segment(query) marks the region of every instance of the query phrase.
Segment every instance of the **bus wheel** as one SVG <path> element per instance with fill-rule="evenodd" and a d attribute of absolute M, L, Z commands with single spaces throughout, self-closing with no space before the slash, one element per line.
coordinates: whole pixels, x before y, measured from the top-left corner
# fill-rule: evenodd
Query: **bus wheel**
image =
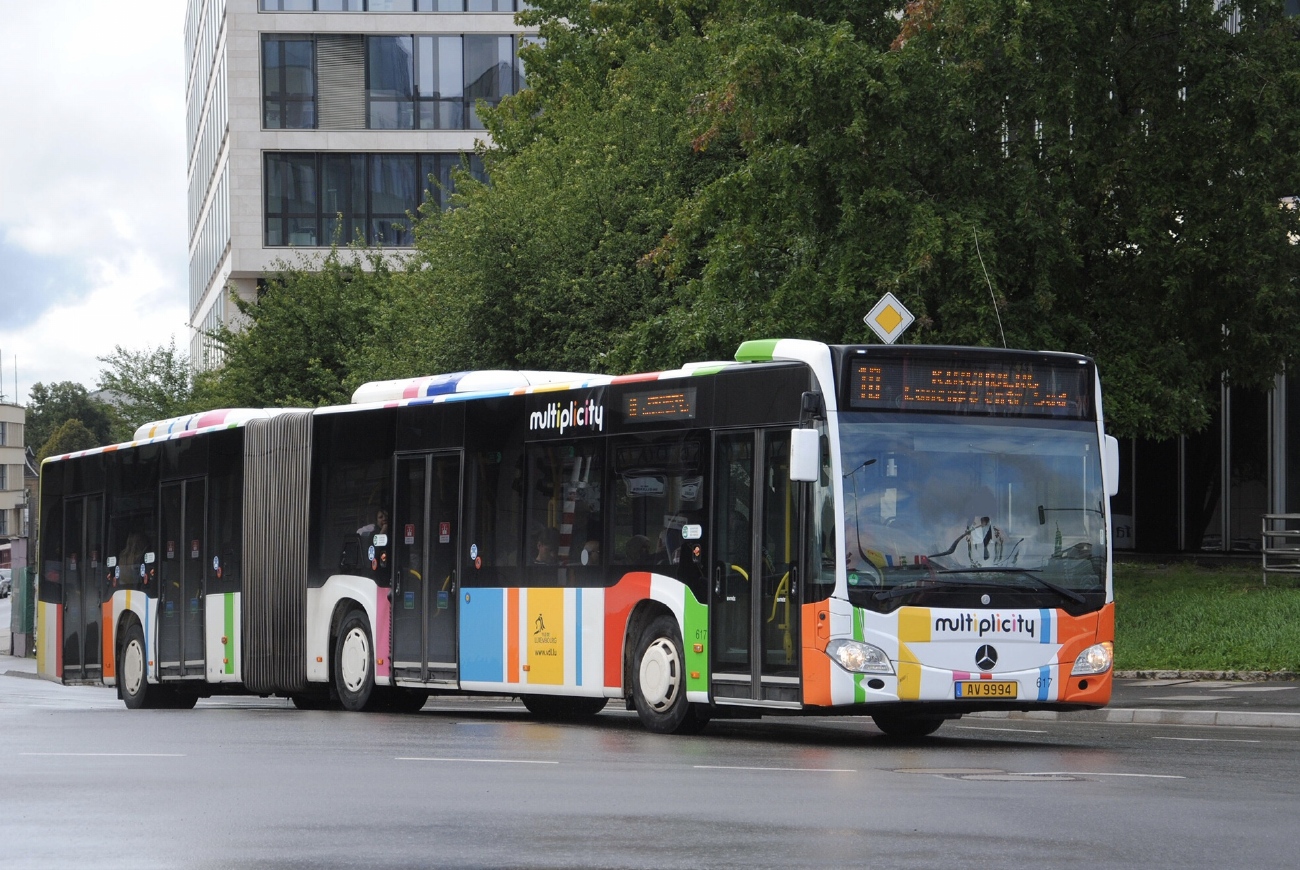
<path fill-rule="evenodd" d="M 368 621 L 361 610 L 351 610 L 344 619 L 337 638 L 334 656 L 334 682 L 340 702 L 345 710 L 360 711 L 366 709 L 374 692 L 374 664 L 373 647 Z"/>
<path fill-rule="evenodd" d="M 686 700 L 686 684 L 682 643 L 675 619 L 665 614 L 653 619 L 642 632 L 633 662 L 632 679 L 633 698 L 640 720 L 647 729 L 656 733 L 697 733 L 708 723 L 708 716 Z"/>
<path fill-rule="evenodd" d="M 571 698 L 542 695 L 523 695 L 521 700 L 528 711 L 534 716 L 540 719 L 556 721 L 573 721 L 592 718 L 604 709 L 607 703 L 607 698 L 593 698 L 589 697 Z"/>
<path fill-rule="evenodd" d="M 945 720 L 941 717 L 913 716 L 904 716 L 885 714 L 873 714 L 872 718 L 877 728 L 887 736 L 904 739 L 915 739 L 929 736 L 939 729 Z"/>
<path fill-rule="evenodd" d="M 124 634 L 118 653 L 117 669 L 119 693 L 127 709 L 143 709 L 156 706 L 153 696 L 161 693 L 151 689 L 147 679 L 147 660 L 143 635 L 139 624 L 133 622 Z"/>

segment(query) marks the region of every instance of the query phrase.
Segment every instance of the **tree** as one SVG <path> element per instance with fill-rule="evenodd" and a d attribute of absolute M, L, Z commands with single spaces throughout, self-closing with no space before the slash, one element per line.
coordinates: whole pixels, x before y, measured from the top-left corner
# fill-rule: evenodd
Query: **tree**
<path fill-rule="evenodd" d="M 397 292 L 379 330 L 393 342 L 372 347 L 367 364 L 376 377 L 471 368 L 512 367 L 620 371 L 668 361 L 659 347 L 636 345 L 638 324 L 663 319 L 685 274 L 666 279 L 648 258 L 671 224 L 674 213 L 698 185 L 714 174 L 715 155 L 691 149 L 692 106 L 705 86 L 717 56 L 700 29 L 709 4 L 630 2 L 598 4 L 551 0 L 523 16 L 539 26 L 546 46 L 523 49 L 532 88 L 483 113 L 496 146 L 483 154 L 491 185 L 460 178 L 452 211 L 426 215 L 416 234 L 422 268 Z"/>
<path fill-rule="evenodd" d="M 231 294 L 244 322 L 237 331 L 222 327 L 214 336 L 224 354 L 223 366 L 196 379 L 195 403 L 209 407 L 311 406 L 348 402 L 352 389 L 371 376 L 356 366 L 369 347 L 382 348 L 390 345 L 388 337 L 376 332 L 374 319 L 401 273 L 382 252 L 341 254 L 333 249 L 318 267 L 303 262 L 296 268 L 282 262 L 255 301 L 249 302 Z"/>
<path fill-rule="evenodd" d="M 105 404 L 90 397 L 85 387 L 70 381 L 63 381 L 46 386 L 38 382 L 30 388 L 27 409 L 25 440 L 31 445 L 43 445 L 67 420 L 78 419 L 95 440 L 95 446 L 112 443 L 112 422 L 111 413 Z"/>
<path fill-rule="evenodd" d="M 135 429 L 146 422 L 166 419 L 199 410 L 193 400 L 193 381 L 187 355 L 177 351 L 174 339 L 167 345 L 141 351 L 131 351 L 117 345 L 111 355 L 97 358 L 108 367 L 100 371 L 98 388 L 113 394 L 118 420 L 113 438 L 118 441 L 128 441 Z"/>
<path fill-rule="evenodd" d="M 910 341 L 1022 346 L 1089 353 L 1097 358 L 1107 387 L 1109 423 L 1118 434 L 1161 438 L 1202 428 L 1211 418 L 1223 372 L 1235 383 L 1260 388 L 1300 353 L 1300 213 L 1281 204 L 1300 189 L 1300 49 L 1295 21 L 1282 18 L 1279 2 L 1219 6 L 1209 0 L 1098 0 L 1022 3 L 1011 0 L 923 0 L 909 4 L 896 36 L 886 45 L 877 14 L 854 20 L 832 5 L 770 1 L 748 18 L 721 18 L 715 33 L 726 58 L 725 73 L 708 97 L 710 126 L 700 141 L 736 141 L 744 157 L 681 211 L 663 247 L 670 260 L 689 256 L 707 264 L 686 294 L 722 350 L 747 330 L 844 341 L 869 340 L 857 319 L 883 289 L 893 290 L 919 316 Z M 661 340 L 683 342 L 688 312 L 678 308 Z M 1242 14 L 1236 32 L 1225 26 L 1234 10 Z"/>
<path fill-rule="evenodd" d="M 87 428 L 80 419 L 73 417 L 64 421 L 57 429 L 41 446 L 36 455 L 37 464 L 49 457 L 98 447 L 105 443 Z"/>

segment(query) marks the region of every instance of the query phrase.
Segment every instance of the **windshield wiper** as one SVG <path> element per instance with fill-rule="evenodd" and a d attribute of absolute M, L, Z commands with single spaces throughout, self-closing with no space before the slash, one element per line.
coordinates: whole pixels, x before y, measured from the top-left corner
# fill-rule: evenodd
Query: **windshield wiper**
<path fill-rule="evenodd" d="M 873 597 L 877 600 L 886 600 L 906 595 L 923 588 L 922 583 L 930 583 L 942 585 L 961 586 L 971 585 L 961 581 L 938 578 L 935 574 L 946 572 L 933 572 L 923 577 L 906 583 L 873 593 Z"/>
<path fill-rule="evenodd" d="M 1086 602 L 1085 597 L 1077 592 L 1054 583 L 1026 569 L 1009 567 L 973 567 L 962 569 L 943 569 L 935 572 L 939 574 L 979 574 L 983 573 L 1004 574 L 1015 574 L 1023 576 L 1060 595 L 1081 604 Z"/>

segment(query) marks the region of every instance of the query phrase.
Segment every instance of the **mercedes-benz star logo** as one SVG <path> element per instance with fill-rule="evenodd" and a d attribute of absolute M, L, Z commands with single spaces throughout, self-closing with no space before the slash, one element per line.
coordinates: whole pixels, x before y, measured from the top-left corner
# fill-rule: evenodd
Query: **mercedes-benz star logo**
<path fill-rule="evenodd" d="M 975 653 L 975 660 L 978 668 L 982 671 L 991 671 L 998 659 L 998 655 L 996 649 L 991 645 L 985 645 L 981 646 Z"/>

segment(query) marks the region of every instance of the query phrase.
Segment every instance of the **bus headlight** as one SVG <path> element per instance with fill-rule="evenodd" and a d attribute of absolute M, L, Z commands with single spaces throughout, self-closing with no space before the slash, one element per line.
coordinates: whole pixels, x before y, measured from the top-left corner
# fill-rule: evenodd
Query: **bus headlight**
<path fill-rule="evenodd" d="M 1079 654 L 1073 666 L 1072 676 L 1081 676 L 1105 673 L 1111 668 L 1113 661 L 1113 642 L 1103 642 L 1089 647 Z"/>
<path fill-rule="evenodd" d="M 894 671 L 886 653 L 880 648 L 870 644 L 847 639 L 836 639 L 829 642 L 826 649 L 828 655 L 847 671 L 855 673 L 893 674 Z"/>

